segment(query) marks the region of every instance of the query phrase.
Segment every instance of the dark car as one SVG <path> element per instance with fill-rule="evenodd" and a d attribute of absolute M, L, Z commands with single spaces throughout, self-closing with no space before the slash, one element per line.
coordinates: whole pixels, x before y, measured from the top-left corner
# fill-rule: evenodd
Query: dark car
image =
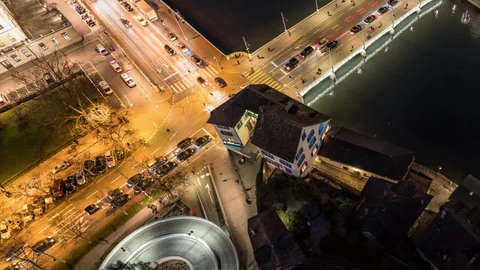
<path fill-rule="evenodd" d="M 298 59 L 294 57 L 295 58 L 291 58 L 285 65 L 285 69 L 286 71 L 290 71 L 294 69 L 298 64 L 299 63 Z"/>
<path fill-rule="evenodd" d="M 143 174 L 139 173 L 131 177 L 127 180 L 127 185 L 125 185 L 129 188 L 131 188 L 137 184 L 144 178 Z"/>
<path fill-rule="evenodd" d="M 123 194 L 123 191 L 119 188 L 117 188 L 108 192 L 108 196 L 111 201 Z"/>
<path fill-rule="evenodd" d="M 164 48 L 167 53 L 171 56 L 177 55 L 176 54 L 176 53 L 169 45 L 165 45 Z"/>
<path fill-rule="evenodd" d="M 314 48 L 311 46 L 307 46 L 300 54 L 301 58 L 304 59 L 308 56 L 314 52 Z"/>
<path fill-rule="evenodd" d="M 135 194 L 139 194 L 145 191 L 149 188 L 154 184 L 154 179 L 150 178 L 146 178 L 139 182 L 134 188 L 134 192 Z"/>
<path fill-rule="evenodd" d="M 227 84 L 224 79 L 220 77 L 216 77 L 214 80 L 217 85 L 221 88 L 223 88 L 227 86 Z"/>
<path fill-rule="evenodd" d="M 330 50 L 332 50 L 338 47 L 339 43 L 336 39 L 335 41 L 332 41 L 327 44 L 327 48 Z"/>
<path fill-rule="evenodd" d="M 175 162 L 170 161 L 163 165 L 158 168 L 157 169 L 155 172 L 156 176 L 159 178 L 164 176 L 174 169 L 176 166 L 177 168 L 177 163 Z"/>
<path fill-rule="evenodd" d="M 368 24 L 376 20 L 376 16 L 374 15 L 371 15 L 367 16 L 364 20 L 364 22 Z"/>
<path fill-rule="evenodd" d="M 89 215 L 92 215 L 97 212 L 100 208 L 95 202 L 94 204 L 92 204 L 88 206 L 84 209 Z"/>
<path fill-rule="evenodd" d="M 201 85 L 203 86 L 201 87 L 205 87 L 209 85 L 208 81 L 206 81 L 203 77 L 199 76 L 198 78 L 197 76 L 197 82 Z"/>
<path fill-rule="evenodd" d="M 379 14 L 383 14 L 387 12 L 388 12 L 389 8 L 388 6 L 384 6 L 380 8 L 377 10 L 378 15 Z"/>
<path fill-rule="evenodd" d="M 58 199 L 63 198 L 65 195 L 65 184 L 63 180 L 57 179 L 56 179 L 53 183 L 51 190 L 54 197 Z"/>
<path fill-rule="evenodd" d="M 185 150 L 177 155 L 177 159 L 182 162 L 186 160 L 190 157 L 195 153 L 195 150 L 190 148 L 190 149 Z"/>
<path fill-rule="evenodd" d="M 177 147 L 181 149 L 185 149 L 192 145 L 193 143 L 193 139 L 191 138 L 187 138 L 181 141 L 177 144 Z"/>
<path fill-rule="evenodd" d="M 353 26 L 350 30 L 350 34 L 354 34 L 357 33 L 362 30 L 362 26 L 360 25 L 357 25 Z"/>
<path fill-rule="evenodd" d="M 31 246 L 31 249 L 38 255 L 42 254 L 56 243 L 55 239 L 50 237 L 48 237 L 44 239 Z"/>
<path fill-rule="evenodd" d="M 95 162 L 92 160 L 85 160 L 84 163 L 84 170 L 86 174 L 90 176 L 95 174 Z"/>
<path fill-rule="evenodd" d="M 191 61 L 197 65 L 197 66 L 202 68 L 206 66 L 205 62 L 197 56 L 196 55 L 192 55 L 190 58 Z"/>
<path fill-rule="evenodd" d="M 211 137 L 209 135 L 205 135 L 195 140 L 194 144 L 198 147 L 201 147 L 205 145 L 209 142 L 211 141 Z"/>
<path fill-rule="evenodd" d="M 114 151 L 115 156 L 117 160 L 123 160 L 125 156 L 125 153 L 123 148 L 121 147 L 116 147 Z"/>
<path fill-rule="evenodd" d="M 388 0 L 387 4 L 393 7 L 394 6 L 398 3 L 398 0 Z"/>
<path fill-rule="evenodd" d="M 75 185 L 75 175 L 71 175 L 66 178 L 64 182 L 65 182 L 65 190 L 67 194 L 69 194 L 74 193 L 77 189 Z"/>
<path fill-rule="evenodd" d="M 122 4 L 126 10 L 130 12 L 134 10 L 132 6 L 128 3 L 127 2 L 123 2 Z"/>
<path fill-rule="evenodd" d="M 98 173 L 102 174 L 106 172 L 107 164 L 107 162 L 105 156 L 97 156 L 95 159 L 95 172 Z"/>
<path fill-rule="evenodd" d="M 118 208 L 122 206 L 128 202 L 130 198 L 131 197 L 127 194 L 123 194 L 115 199 L 111 202 L 111 207 L 114 208 Z"/>

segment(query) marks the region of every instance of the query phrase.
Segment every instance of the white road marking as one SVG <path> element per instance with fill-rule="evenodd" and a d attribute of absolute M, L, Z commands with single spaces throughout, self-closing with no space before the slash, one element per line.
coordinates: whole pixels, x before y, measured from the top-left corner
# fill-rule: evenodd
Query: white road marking
<path fill-rule="evenodd" d="M 98 190 L 94 192 L 85 199 L 88 199 L 94 195 L 98 192 Z"/>
<path fill-rule="evenodd" d="M 207 189 L 207 193 L 208 193 L 212 203 L 214 204 L 213 198 L 210 192 L 210 189 L 209 184 L 206 184 L 205 188 Z"/>
<path fill-rule="evenodd" d="M 50 225 L 46 226 L 45 228 L 38 232 L 41 233 L 50 227 Z"/>
<path fill-rule="evenodd" d="M 166 77 L 164 80 L 167 80 L 178 73 L 178 71 Z"/>
<path fill-rule="evenodd" d="M 132 107 L 133 107 L 133 103 L 128 99 L 126 95 L 124 95 L 124 96 L 127 101 L 129 106 Z"/>
<path fill-rule="evenodd" d="M 162 148 L 162 146 L 159 147 L 151 153 L 152 155 L 156 152 Z"/>
<path fill-rule="evenodd" d="M 340 24 L 338 24 L 331 29 L 333 30 L 337 28 L 340 27 Z"/>
<path fill-rule="evenodd" d="M 110 182 L 113 183 L 121 177 L 121 176 L 122 175 L 118 176 L 112 181 Z M 88 198 L 87 197 L 87 199 L 88 199 Z"/>
<path fill-rule="evenodd" d="M 177 131 L 168 139 L 171 140 L 172 140 L 177 133 Z"/>
<path fill-rule="evenodd" d="M 278 65 L 277 65 L 272 61 L 271 60 L 271 64 L 275 66 L 276 67 L 278 67 Z"/>

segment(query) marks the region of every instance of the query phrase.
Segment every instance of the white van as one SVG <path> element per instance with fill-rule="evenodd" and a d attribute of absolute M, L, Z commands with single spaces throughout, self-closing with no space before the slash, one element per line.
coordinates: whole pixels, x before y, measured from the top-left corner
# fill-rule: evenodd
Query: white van
<path fill-rule="evenodd" d="M 102 44 L 98 44 L 95 49 L 98 53 L 100 53 L 105 56 L 109 54 L 109 52 Z"/>

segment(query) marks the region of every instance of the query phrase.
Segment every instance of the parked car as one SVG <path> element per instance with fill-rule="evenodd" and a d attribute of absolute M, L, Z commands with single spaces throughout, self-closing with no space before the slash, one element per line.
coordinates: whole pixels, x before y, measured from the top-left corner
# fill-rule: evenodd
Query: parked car
<path fill-rule="evenodd" d="M 155 158 L 154 159 L 149 161 L 147 165 L 149 173 L 154 173 L 155 170 L 160 166 L 164 164 L 167 160 L 168 159 L 164 156 L 160 156 Z"/>
<path fill-rule="evenodd" d="M 127 180 L 127 182 L 126 186 L 129 188 L 131 188 L 137 184 L 144 178 L 143 174 L 139 173 L 131 177 Z"/>
<path fill-rule="evenodd" d="M 120 197 L 123 193 L 123 191 L 119 188 L 117 188 L 108 192 L 108 196 L 111 201 L 118 197 L 119 195 Z"/>
<path fill-rule="evenodd" d="M 135 17 L 138 22 L 143 26 L 147 26 L 149 22 L 141 16 L 137 16 Z"/>
<path fill-rule="evenodd" d="M 111 65 L 115 72 L 119 73 L 123 71 L 122 67 L 121 67 L 117 61 L 117 60 L 114 59 L 110 61 L 109 64 Z"/>
<path fill-rule="evenodd" d="M 388 0 L 387 4 L 393 7 L 394 6 L 398 3 L 398 0 Z"/>
<path fill-rule="evenodd" d="M 15 246 L 17 247 L 15 249 L 11 249 L 14 251 L 6 253 L 5 259 L 8 263 L 9 262 L 21 255 L 21 254 L 27 250 L 28 246 L 28 245 L 24 243 L 21 243 Z"/>
<path fill-rule="evenodd" d="M 377 11 L 378 15 L 379 13 L 380 15 L 385 13 L 389 11 L 389 7 L 387 6 L 382 6 L 384 7 L 380 7 Z"/>
<path fill-rule="evenodd" d="M 181 149 L 185 149 L 192 145 L 193 143 L 193 139 L 191 138 L 187 138 L 181 141 L 177 144 L 177 147 Z"/>
<path fill-rule="evenodd" d="M 166 34 L 168 38 L 172 41 L 178 40 L 177 39 L 177 38 L 175 34 L 171 32 L 169 32 Z"/>
<path fill-rule="evenodd" d="M 312 46 L 308 46 L 300 53 L 300 57 L 303 59 L 304 59 L 308 56 L 314 52 L 314 48 Z"/>
<path fill-rule="evenodd" d="M 285 69 L 286 71 L 290 71 L 294 69 L 298 64 L 299 62 L 297 58 L 294 57 L 290 59 L 285 65 Z"/>
<path fill-rule="evenodd" d="M 326 45 L 329 41 L 327 38 L 325 38 L 321 39 L 318 43 L 317 41 L 316 48 L 318 50 L 322 50 Z"/>
<path fill-rule="evenodd" d="M 216 77 L 214 80 L 217 85 L 221 88 L 223 88 L 227 86 L 227 84 L 224 79 L 220 77 Z"/>
<path fill-rule="evenodd" d="M 134 10 L 132 6 L 128 3 L 126 2 L 122 2 L 122 4 L 127 11 L 130 12 Z"/>
<path fill-rule="evenodd" d="M 97 156 L 95 159 L 95 173 L 97 173 L 102 174 L 106 172 L 107 167 L 106 163 L 106 159 L 105 156 Z"/>
<path fill-rule="evenodd" d="M 186 160 L 190 157 L 195 153 L 195 150 L 191 148 L 185 150 L 184 151 L 177 155 L 177 159 L 182 162 Z"/>
<path fill-rule="evenodd" d="M 154 179 L 150 178 L 145 178 L 137 184 L 134 188 L 134 192 L 135 194 L 139 194 L 144 192 L 154 184 Z"/>
<path fill-rule="evenodd" d="M 74 184 L 75 180 L 75 175 L 70 175 L 72 176 L 68 176 L 64 182 L 65 184 L 65 190 L 67 194 L 69 194 L 74 193 L 77 189 Z"/>
<path fill-rule="evenodd" d="M 95 162 L 92 160 L 85 160 L 84 163 L 84 168 L 83 168 L 86 174 L 86 175 L 91 176 L 95 174 Z"/>
<path fill-rule="evenodd" d="M 111 150 L 107 151 L 106 151 L 105 155 L 106 161 L 108 168 L 112 168 L 112 167 L 116 166 L 116 164 L 114 156 L 112 154 Z"/>
<path fill-rule="evenodd" d="M 114 208 L 118 208 L 122 206 L 127 203 L 130 199 L 130 196 L 127 194 L 123 194 L 115 199 L 115 200 L 111 202 L 111 207 Z"/>
<path fill-rule="evenodd" d="M 108 95 L 113 94 L 113 90 L 110 87 L 106 81 L 100 81 L 98 84 L 99 87 L 105 95 Z"/>
<path fill-rule="evenodd" d="M 127 86 L 131 88 L 135 87 L 136 85 L 135 81 L 126 73 L 122 73 L 121 76 L 122 79 Z"/>
<path fill-rule="evenodd" d="M 47 84 L 51 84 L 55 82 L 55 80 L 53 76 L 52 77 L 51 73 L 47 72 L 48 73 L 44 73 L 43 78 L 47 83 Z"/>
<path fill-rule="evenodd" d="M 5 105 L 8 103 L 8 102 L 4 96 L 0 94 L 0 106 Z"/>
<path fill-rule="evenodd" d="M 170 161 L 157 168 L 155 172 L 156 177 L 160 178 L 166 175 L 176 167 L 177 167 L 177 163 L 172 161 Z"/>
<path fill-rule="evenodd" d="M 114 154 L 115 152 L 115 156 L 117 160 L 123 160 L 125 156 L 125 153 L 123 148 L 121 147 L 115 147 Z"/>
<path fill-rule="evenodd" d="M 374 15 L 371 15 L 367 16 L 364 20 L 365 23 L 369 24 L 376 20 L 376 16 Z"/>
<path fill-rule="evenodd" d="M 42 254 L 56 243 L 55 239 L 51 237 L 48 237 L 34 244 L 31 248 L 37 255 L 41 255 Z"/>
<path fill-rule="evenodd" d="M 199 76 L 198 78 L 197 76 L 197 82 L 204 87 L 209 85 L 208 81 L 206 81 L 203 77 Z"/>
<path fill-rule="evenodd" d="M 190 58 L 191 61 L 199 67 L 202 68 L 206 66 L 205 62 L 202 59 L 195 55 L 192 55 Z"/>
<path fill-rule="evenodd" d="M 360 25 L 357 25 L 353 26 L 350 30 L 350 34 L 354 34 L 357 33 L 362 30 L 362 26 Z"/>
<path fill-rule="evenodd" d="M 126 28 L 130 28 L 132 26 L 131 22 L 127 19 L 123 17 L 121 18 L 120 19 L 120 20 L 122 23 Z"/>
<path fill-rule="evenodd" d="M 1 221 L 3 222 L 0 222 L 0 235 L 1 239 L 7 240 L 8 239 L 11 237 L 11 232 L 10 228 L 5 221 Z"/>
<path fill-rule="evenodd" d="M 71 165 L 70 163 L 66 161 L 61 161 L 63 162 L 53 168 L 51 172 L 55 174 L 66 169 Z"/>
<path fill-rule="evenodd" d="M 65 195 L 65 185 L 64 181 L 60 180 L 61 179 L 55 179 L 51 188 L 52 194 L 56 199 L 60 199 L 64 197 Z"/>
<path fill-rule="evenodd" d="M 92 215 L 97 212 L 100 208 L 95 202 L 94 204 L 92 204 L 88 206 L 84 209 L 86 211 L 88 215 Z"/>
<path fill-rule="evenodd" d="M 329 42 L 327 45 L 327 47 L 330 51 L 333 50 L 338 47 L 339 43 L 337 40 L 336 40 Z"/>
<path fill-rule="evenodd" d="M 177 47 L 184 53 L 186 53 L 190 51 L 190 50 L 186 45 L 182 43 L 178 43 Z"/>
<path fill-rule="evenodd" d="M 75 185 L 80 186 L 84 185 L 86 183 L 86 179 L 85 172 L 82 170 L 77 170 L 75 174 Z"/>
<path fill-rule="evenodd" d="M 195 140 L 194 144 L 198 147 L 201 147 L 205 145 L 209 142 L 211 141 L 211 137 L 209 135 L 205 135 Z"/>
<path fill-rule="evenodd" d="M 175 56 L 176 54 L 176 53 L 169 45 L 165 45 L 164 48 L 167 53 L 171 56 Z"/>

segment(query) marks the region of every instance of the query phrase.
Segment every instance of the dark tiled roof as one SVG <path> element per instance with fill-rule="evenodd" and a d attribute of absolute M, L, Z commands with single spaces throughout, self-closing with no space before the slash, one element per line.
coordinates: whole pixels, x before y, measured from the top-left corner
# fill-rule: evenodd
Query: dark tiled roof
<path fill-rule="evenodd" d="M 323 115 L 309 107 L 268 86 L 269 85 L 250 85 L 239 92 L 230 99 L 212 111 L 208 123 L 217 125 L 221 125 L 230 127 L 234 127 L 246 110 L 259 114 L 260 108 L 262 106 L 270 106 L 274 105 L 283 108 L 290 102 L 294 108 L 295 114 L 291 114 L 291 118 L 296 118 L 297 122 L 306 125 L 322 122 L 331 119 L 327 116 Z"/>
<path fill-rule="evenodd" d="M 473 176 L 474 175 L 469 174 L 464 180 L 463 185 L 472 192 L 473 192 L 478 196 L 480 196 L 480 180 Z"/>
<path fill-rule="evenodd" d="M 464 225 L 461 221 L 457 219 L 455 215 L 451 210 L 445 209 L 445 214 L 442 219 L 442 210 L 436 217 L 424 233 L 417 245 L 419 249 L 428 259 L 432 263 L 440 270 L 461 269 L 480 269 L 480 257 L 475 260 L 469 267 L 467 267 L 469 262 L 476 253 L 480 254 L 480 239 L 467 228 Z"/>
<path fill-rule="evenodd" d="M 414 155 L 412 151 L 398 147 L 389 143 L 383 142 L 343 127 L 335 128 L 329 131 L 320 149 L 319 155 L 361 169 L 396 180 L 401 180 L 406 173 Z"/>
<path fill-rule="evenodd" d="M 260 269 L 277 269 L 277 265 L 281 265 L 282 269 L 287 269 L 299 265 L 305 261 L 305 256 L 297 245 L 274 209 L 269 209 L 262 213 L 253 217 L 249 218 L 248 223 L 249 236 L 253 249 L 256 261 Z"/>
<path fill-rule="evenodd" d="M 476 206 L 480 206 L 480 196 L 479 196 L 474 193 L 471 196 L 470 193 L 471 191 L 463 185 L 459 185 L 456 189 L 451 195 L 449 198 L 449 200 L 457 202 L 461 202 L 464 205 L 470 209 L 471 209 Z"/>

